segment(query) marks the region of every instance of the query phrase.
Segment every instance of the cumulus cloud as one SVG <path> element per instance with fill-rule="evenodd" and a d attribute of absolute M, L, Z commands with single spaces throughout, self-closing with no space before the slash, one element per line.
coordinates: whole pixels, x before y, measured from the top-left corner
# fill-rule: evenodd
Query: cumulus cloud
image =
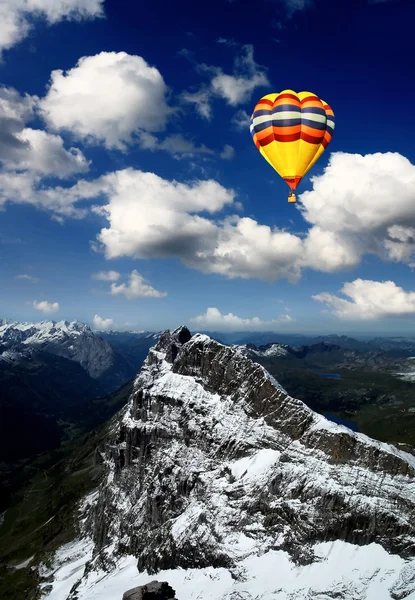
<path fill-rule="evenodd" d="M 114 322 L 113 319 L 109 318 L 103 318 L 96 314 L 93 318 L 93 326 L 95 330 L 103 331 L 108 330 L 109 330 L 114 326 Z"/>
<path fill-rule="evenodd" d="M 103 251 L 108 259 L 126 256 L 134 258 L 178 258 L 186 265 L 206 273 L 217 273 L 227 277 L 256 278 L 270 281 L 285 278 L 294 283 L 300 279 L 303 270 L 308 268 L 330 273 L 357 266 L 365 254 L 372 253 L 388 261 L 400 261 L 412 266 L 415 261 L 415 167 L 403 156 L 392 153 L 362 156 L 338 153 L 331 156 L 329 164 L 322 174 L 313 178 L 313 189 L 301 195 L 297 206 L 309 227 L 301 234 L 295 234 L 278 227 L 263 225 L 249 217 L 240 217 L 234 191 L 224 187 L 214 180 L 196 180 L 185 183 L 167 180 L 155 175 L 130 168 L 114 172 L 90 181 L 80 180 L 71 187 L 47 188 L 34 183 L 33 174 L 0 173 L 0 206 L 10 199 L 35 205 L 50 211 L 55 215 L 80 217 L 92 210 L 109 222 L 99 233 L 96 248 Z"/>
<path fill-rule="evenodd" d="M 313 296 L 314 300 L 325 303 L 329 306 L 334 315 L 342 319 L 358 320 L 377 319 L 394 316 L 415 315 L 415 292 L 407 292 L 392 281 L 381 282 L 369 280 L 357 279 L 344 285 L 339 292 L 351 300 L 344 299 L 326 292 Z"/>
<path fill-rule="evenodd" d="M 100 181 L 89 183 L 103 189 L 110 200 L 107 205 L 95 209 L 109 220 L 109 227 L 102 229 L 98 236 L 98 241 L 108 259 L 126 256 L 138 258 L 158 258 L 177 257 L 189 266 L 207 273 L 219 273 L 228 277 L 261 278 L 270 280 L 285 277 L 292 281 L 298 281 L 301 271 L 300 260 L 303 254 L 303 242 L 299 237 L 281 230 L 260 225 L 252 219 L 235 216 L 218 221 L 197 213 L 209 213 L 213 215 L 228 206 L 236 208 L 234 201 L 235 193 L 212 180 L 196 181 L 186 184 L 165 180 L 154 174 L 128 169 L 102 177 Z"/>
<path fill-rule="evenodd" d="M 0 90 L 0 160 L 7 159 L 12 160 L 19 157 L 22 151 L 26 151 L 28 143 L 21 139 L 17 136 L 23 129 L 25 123 L 33 118 L 37 99 L 36 97 L 27 95 L 23 96 L 13 88 L 2 87 Z"/>
<path fill-rule="evenodd" d="M 95 279 L 105 281 L 109 281 L 113 282 L 118 281 L 120 277 L 120 273 L 116 271 L 112 270 L 108 271 L 101 271 L 94 274 L 91 276 Z"/>
<path fill-rule="evenodd" d="M 30 275 L 26 274 L 18 274 L 20 275 L 16 275 L 15 278 L 21 280 L 25 280 L 29 281 L 33 283 L 38 283 L 39 281 L 39 279 Z"/>
<path fill-rule="evenodd" d="M 28 128 L 24 128 L 21 132 L 16 135 L 17 139 L 21 140 L 24 145 L 24 150 L 17 159 L 4 159 L 3 164 L 7 169 L 26 170 L 43 175 L 51 175 L 62 178 L 76 173 L 88 171 L 89 167 L 89 163 L 81 151 L 76 148 L 65 149 L 63 145 L 63 139 L 58 135 L 54 135 L 41 130 L 37 130 Z"/>
<path fill-rule="evenodd" d="M 112 283 L 111 286 L 111 295 L 117 295 L 122 294 L 128 299 L 133 299 L 146 297 L 147 298 L 161 298 L 167 296 L 167 292 L 160 292 L 147 283 L 143 277 L 135 270 L 133 270 L 130 276 L 128 284 L 123 283 L 119 285 Z"/>
<path fill-rule="evenodd" d="M 76 148 L 65 149 L 61 137 L 44 131 L 25 127 L 26 123 L 34 118 L 36 105 L 38 98 L 33 96 L 22 96 L 15 90 L 11 88 L 0 88 L 0 161 L 5 171 L 29 171 L 34 174 L 65 177 L 77 172 L 84 172 L 88 170 L 89 164 L 80 150 Z"/>
<path fill-rule="evenodd" d="M 286 278 L 293 283 L 299 280 L 301 273 L 300 262 L 303 252 L 303 244 L 301 238 L 277 228 L 272 229 L 268 226 L 258 224 L 255 220 L 247 217 L 243 218 L 236 217 L 225 221 L 216 227 L 215 245 L 207 251 L 200 250 L 191 260 L 187 260 L 188 264 L 205 272 L 218 273 L 231 278 L 257 278 L 271 281 L 280 278 Z"/>
<path fill-rule="evenodd" d="M 42 180 L 40 176 L 30 172 L 5 172 L 0 171 L 0 209 L 8 203 L 23 204 L 27 204 L 38 208 L 50 212 L 54 218 L 58 220 L 63 217 L 81 218 L 85 217 L 88 212 L 88 208 L 79 208 L 75 206 L 77 202 L 88 197 L 88 191 L 93 190 L 93 186 L 87 190 L 82 180 L 77 184 L 71 188 L 63 188 L 59 186 L 54 188 L 48 188 L 42 184 Z M 80 191 L 85 189 L 84 194 Z"/>
<path fill-rule="evenodd" d="M 242 318 L 232 313 L 223 314 L 216 308 L 212 307 L 207 309 L 205 313 L 199 316 L 189 319 L 195 326 L 204 329 L 212 329 L 220 331 L 229 330 L 235 331 L 242 330 L 258 330 L 288 323 L 295 321 L 290 315 L 284 314 L 277 318 L 269 321 L 263 320 L 257 317 L 249 318 Z"/>
<path fill-rule="evenodd" d="M 217 226 L 209 219 L 198 215 L 202 211 L 214 213 L 233 201 L 234 193 L 224 188 L 213 180 L 198 181 L 188 184 L 165 180 L 153 173 L 146 173 L 129 168 L 103 177 L 100 182 L 101 188 L 106 190 L 109 201 L 101 210 L 109 222 L 109 227 L 102 230 L 98 236 L 98 240 L 103 246 L 107 258 L 114 258 L 124 256 L 143 258 L 178 256 L 182 258 L 192 257 L 198 252 L 214 246 Z"/>
<path fill-rule="evenodd" d="M 334 249 L 336 245 L 340 249 L 334 260 L 337 264 L 336 269 L 356 265 L 365 253 L 373 253 L 385 259 L 406 262 L 413 260 L 415 249 L 413 230 L 415 223 L 415 167 L 408 159 L 397 153 L 380 153 L 364 156 L 356 154 L 335 153 L 331 155 L 329 163 L 323 174 L 312 178 L 313 189 L 300 195 L 300 208 L 305 219 L 321 234 L 325 232 L 333 236 L 334 244 L 326 244 Z M 326 260 L 332 260 L 326 252 Z"/>
<path fill-rule="evenodd" d="M 79 20 L 99 17 L 103 16 L 103 6 L 104 0 L 3 0 L 0 4 L 0 53 L 6 49 L 10 48 L 27 36 L 31 27 L 29 22 L 29 18 L 37 17 L 45 19 L 49 24 L 53 24 L 64 19 L 73 20 Z"/>
<path fill-rule="evenodd" d="M 238 47 L 238 53 L 235 57 L 232 75 L 224 73 L 222 68 L 203 64 L 196 66 L 199 72 L 210 77 L 209 85 L 204 85 L 195 92 L 186 92 L 181 96 L 184 101 L 194 104 L 200 115 L 209 120 L 212 114 L 211 103 L 214 97 L 221 97 L 231 106 L 237 106 L 250 100 L 253 92 L 256 88 L 270 85 L 265 67 L 258 65 L 254 59 L 254 47 L 248 44 L 241 46 L 234 42 L 227 40 L 218 41 L 232 47 Z"/>
<path fill-rule="evenodd" d="M 34 301 L 32 305 L 34 309 L 41 311 L 45 313 L 53 313 L 58 311 L 59 309 L 59 303 L 57 302 L 53 302 L 53 303 L 43 300 L 45 301 Z"/>
<path fill-rule="evenodd" d="M 103 143 L 108 149 L 115 148 L 125 150 L 127 145 L 141 132 L 153 132 L 162 131 L 172 110 L 167 104 L 167 87 L 161 74 L 155 67 L 151 67 L 142 57 L 130 55 L 125 52 L 102 52 L 97 55 L 82 57 L 74 67 L 65 72 L 59 69 L 52 72 L 50 85 L 47 94 L 39 103 L 40 109 L 47 124 L 53 131 L 67 130 L 80 139 L 92 143 Z"/>

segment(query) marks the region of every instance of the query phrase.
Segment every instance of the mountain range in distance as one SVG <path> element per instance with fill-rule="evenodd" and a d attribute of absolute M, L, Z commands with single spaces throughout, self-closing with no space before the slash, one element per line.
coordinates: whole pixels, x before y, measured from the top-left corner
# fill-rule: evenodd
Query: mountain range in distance
<path fill-rule="evenodd" d="M 43 321 L 39 323 L 23 323 L 0 320 L 0 471 L 5 488 L 0 489 L 6 502 L 9 497 L 9 476 L 37 455 L 52 451 L 81 432 L 104 422 L 119 408 L 116 400 L 107 397 L 136 376 L 149 350 L 160 338 L 160 332 L 142 331 L 93 331 L 88 325 L 75 321 Z M 382 440 L 415 443 L 415 421 L 412 387 L 415 363 L 409 359 L 415 352 L 415 340 L 411 338 L 376 338 L 370 341 L 360 341 L 350 337 L 331 335 L 314 337 L 266 332 L 216 333 L 209 336 L 227 345 L 234 344 L 245 347 L 249 357 L 265 366 L 291 393 L 322 414 L 327 414 Z M 340 380 L 324 381 L 322 374 Z"/>

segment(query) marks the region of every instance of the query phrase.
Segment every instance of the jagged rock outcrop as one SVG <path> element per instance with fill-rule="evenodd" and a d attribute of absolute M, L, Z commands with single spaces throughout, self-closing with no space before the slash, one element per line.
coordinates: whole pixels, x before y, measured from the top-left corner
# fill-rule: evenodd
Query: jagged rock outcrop
<path fill-rule="evenodd" d="M 122 600 L 168 600 L 176 598 L 174 589 L 166 582 L 153 581 L 143 586 L 139 586 L 129 590 L 124 593 Z"/>
<path fill-rule="evenodd" d="M 104 393 L 112 391 L 133 377 L 136 372 L 137 364 L 133 358 L 114 347 L 106 340 L 92 331 L 88 325 L 75 321 L 44 321 L 37 323 L 2 322 L 0 324 L 0 361 L 17 362 L 22 359 L 30 358 L 30 355 L 41 352 L 61 357 L 79 364 L 90 377 L 102 384 Z"/>
<path fill-rule="evenodd" d="M 340 540 L 361 545 L 377 542 L 389 551 L 407 557 L 415 556 L 415 461 L 413 456 L 329 422 L 289 395 L 262 366 L 253 362 L 238 348 L 226 347 L 203 335 L 192 336 L 185 327 L 165 334 L 150 352 L 136 381 L 133 395 L 108 443 L 99 453 L 107 468 L 107 476 L 101 487 L 97 503 L 87 522 L 95 542 L 95 555 L 103 561 L 109 544 L 114 556 L 132 554 L 136 556 L 138 569 L 150 573 L 177 567 L 226 567 L 238 578 L 238 561 L 247 556 L 272 550 L 286 550 L 299 565 L 314 561 L 313 545 L 322 541 Z"/>

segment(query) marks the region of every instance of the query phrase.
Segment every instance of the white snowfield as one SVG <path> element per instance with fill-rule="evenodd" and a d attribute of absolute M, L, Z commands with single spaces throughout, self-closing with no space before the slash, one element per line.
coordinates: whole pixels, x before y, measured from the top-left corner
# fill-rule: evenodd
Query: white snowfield
<path fill-rule="evenodd" d="M 146 420 L 132 417 L 133 398 L 123 413 L 120 426 L 148 433 L 155 431 L 169 433 L 169 445 L 154 449 L 150 472 L 163 472 L 167 460 L 173 471 L 171 485 L 179 477 L 196 475 L 205 490 L 203 497 L 194 490 L 190 492 L 180 516 L 173 516 L 167 530 L 178 548 L 185 544 L 212 546 L 233 560 L 236 568 L 173 569 L 151 574 L 137 571 L 137 558 L 129 555 L 118 558 L 115 568 L 106 572 L 92 563 L 92 569 L 84 576 L 85 564 L 92 559 L 93 544 L 85 526 L 87 514 L 98 500 L 100 491 L 85 498 L 80 509 L 81 538 L 59 549 L 51 570 L 41 569 L 41 575 L 53 576 L 52 591 L 44 595 L 45 600 L 120 600 L 126 590 L 153 580 L 166 581 L 175 589 L 178 600 L 415 600 L 415 559 L 409 560 L 390 554 L 379 543 L 361 546 L 339 541 L 314 544 L 315 561 L 307 566 L 296 566 L 285 551 L 279 549 L 290 529 L 288 522 L 277 536 L 264 523 L 264 515 L 247 511 L 272 480 L 279 478 L 283 497 L 273 496 L 273 506 L 278 507 L 284 502 L 306 523 L 313 523 L 318 513 L 314 501 L 326 493 L 341 497 L 349 508 L 364 513 L 387 515 L 404 524 L 409 515 L 401 515 L 401 501 L 415 506 L 415 481 L 412 477 L 371 471 L 363 464 L 332 464 L 325 453 L 285 434 L 267 424 L 264 418 L 253 418 L 247 409 L 246 390 L 242 385 L 236 400 L 208 391 L 201 380 L 173 372 L 162 351 L 152 348 L 134 387 L 145 391 L 145 403 L 148 407 Z M 130 497 L 114 478 L 114 463 L 107 457 L 108 476 L 101 490 L 111 500 L 114 517 L 109 524 L 108 534 L 111 544 L 102 551 L 113 560 L 116 555 L 115 548 L 122 539 L 124 522 L 134 522 L 137 532 L 147 527 L 144 516 L 145 495 Z M 307 436 L 323 434 L 328 437 L 347 434 L 360 441 L 362 450 L 374 448 L 384 453 L 396 456 L 415 467 L 415 457 L 331 422 L 311 411 L 301 403 L 306 415 L 313 415 Z M 198 443 L 188 446 L 182 442 L 180 421 L 185 417 L 187 430 Z M 235 459 L 219 455 L 231 443 L 242 450 Z M 209 344 L 211 339 L 197 334 L 186 346 Z M 301 500 L 293 493 L 299 484 L 307 491 L 309 499 Z M 263 375 L 279 392 L 284 390 L 264 369 Z M 76 593 L 70 596 L 70 589 L 76 584 Z"/>
<path fill-rule="evenodd" d="M 262 554 L 255 553 L 240 562 L 240 570 L 245 580 L 236 582 L 229 571 L 223 568 L 183 569 L 161 571 L 154 575 L 137 571 L 136 558 L 132 556 L 123 557 L 117 564 L 116 569 L 108 574 L 101 571 L 89 573 L 77 589 L 77 599 L 82 600 L 121 600 L 125 591 L 153 580 L 166 581 L 174 588 L 178 600 L 388 600 L 396 599 L 415 600 L 414 582 L 415 574 L 415 560 L 410 562 L 389 554 L 380 545 L 356 546 L 340 541 L 317 544 L 315 550 L 319 560 L 310 566 L 297 567 L 291 562 L 287 553 L 280 551 L 272 551 Z M 54 569 L 42 572 L 43 576 L 54 573 L 53 591 L 45 596 L 43 600 L 66 600 L 72 587 L 82 576 L 86 562 L 91 559 L 93 545 L 91 541 L 83 539 L 62 547 L 56 555 Z"/>

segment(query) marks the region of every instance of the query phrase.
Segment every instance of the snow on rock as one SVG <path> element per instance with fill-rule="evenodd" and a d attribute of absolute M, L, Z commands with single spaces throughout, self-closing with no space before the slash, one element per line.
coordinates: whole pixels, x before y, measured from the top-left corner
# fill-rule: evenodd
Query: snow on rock
<path fill-rule="evenodd" d="M 70 322 L 66 321 L 44 321 L 37 323 L 23 323 L 15 322 L 7 323 L 3 321 L 0 324 L 0 344 L 4 345 L 9 353 L 2 351 L 1 358 L 8 361 L 15 360 L 20 350 L 24 352 L 29 348 L 36 348 L 78 362 L 88 373 L 92 378 L 100 378 L 114 363 L 114 351 L 109 343 L 93 333 L 91 329 L 85 324 L 75 321 Z M 14 352 L 14 357 L 9 352 Z"/>
<path fill-rule="evenodd" d="M 248 457 L 244 457 L 230 464 L 232 475 L 237 479 L 244 479 L 245 482 L 250 481 L 255 481 L 262 478 L 267 475 L 269 471 L 279 460 L 281 453 L 278 451 L 270 449 L 262 449 Z"/>
<path fill-rule="evenodd" d="M 263 347 L 257 348 L 252 346 L 249 348 L 249 352 L 257 356 L 261 357 L 265 357 L 288 356 L 289 354 L 288 350 L 286 345 L 281 344 L 277 344 L 273 343 L 275 344 L 270 344 Z"/>
<path fill-rule="evenodd" d="M 243 576 L 236 581 L 229 570 L 224 568 L 214 568 L 162 570 L 157 573 L 157 579 L 167 581 L 176 591 L 177 598 L 181 600 L 330 600 L 393 600 L 398 599 L 415 600 L 415 561 L 406 562 L 398 556 L 391 556 L 380 545 L 357 546 L 339 541 L 329 543 L 322 543 L 315 546 L 314 550 L 318 559 L 312 565 L 296 566 L 290 559 L 288 553 L 281 551 L 270 551 L 258 556 L 250 556 L 241 561 L 240 566 Z M 127 555 L 119 559 L 114 570 L 108 573 L 102 570 L 89 571 L 76 587 L 76 598 L 80 600 L 114 600 L 122 597 L 123 592 L 131 588 L 146 584 L 155 577 L 146 571 L 138 572 L 134 555 Z M 57 558 L 53 590 L 41 600 L 66 600 L 71 586 L 75 584 L 91 554 L 91 545 L 80 540 L 73 544 L 66 546 Z"/>
<path fill-rule="evenodd" d="M 56 552 L 52 567 L 48 568 L 42 565 L 39 570 L 40 577 L 46 581 L 40 586 L 43 593 L 42 598 L 46 598 L 49 600 L 63 600 L 67 598 L 72 588 L 84 573 L 84 568 L 87 562 L 92 558 L 93 544 L 91 540 L 80 539 L 74 542 L 64 545 Z M 53 578 L 52 590 L 45 593 L 45 588 L 47 591 L 51 584 L 46 582 Z"/>
<path fill-rule="evenodd" d="M 88 600 L 122 597 L 122 592 L 155 578 L 165 580 L 176 590 L 179 600 L 315 600 L 387 600 L 403 598 L 415 600 L 415 465 L 413 456 L 328 421 L 285 392 L 266 370 L 237 349 L 224 346 L 204 335 L 192 336 L 185 327 L 162 335 L 156 347 L 151 349 L 134 386 L 134 391 L 109 439 L 98 451 L 107 472 L 97 493 L 84 503 L 81 531 L 94 542 L 94 554 L 83 573 L 78 566 L 76 589 L 67 599 Z M 59 569 L 55 573 L 58 582 L 62 580 Z"/>

